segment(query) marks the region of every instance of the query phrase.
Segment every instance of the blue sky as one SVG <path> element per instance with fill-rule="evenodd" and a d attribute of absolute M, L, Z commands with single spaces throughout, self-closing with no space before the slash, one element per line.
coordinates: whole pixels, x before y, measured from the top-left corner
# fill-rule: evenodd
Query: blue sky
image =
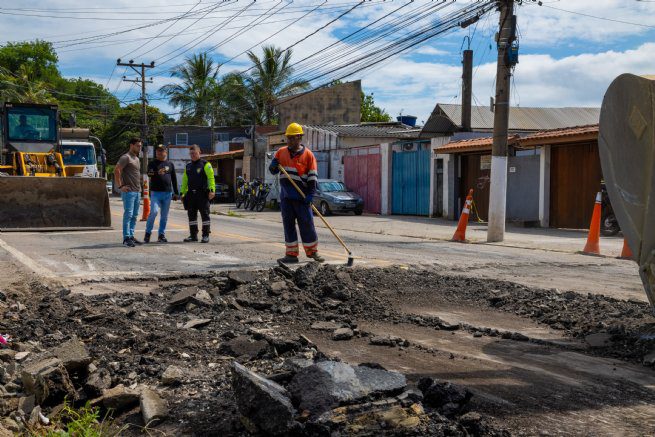
<path fill-rule="evenodd" d="M 120 81 L 125 68 L 114 69 L 116 58 L 135 58 L 136 62 L 171 61 L 153 72 L 155 84 L 149 85 L 151 103 L 170 113 L 177 112 L 164 100 L 158 100 L 157 88 L 171 81 L 166 69 L 180 62 L 190 53 L 206 51 L 218 61 L 231 58 L 265 38 L 268 42 L 285 48 L 307 36 L 294 50 L 294 59 L 299 60 L 307 54 L 318 51 L 342 37 L 408 3 L 396 0 L 366 2 L 332 24 L 327 23 L 356 4 L 351 0 L 299 0 L 294 1 L 260 0 L 253 4 L 243 0 L 220 3 L 213 0 L 147 0 L 137 3 L 126 0 L 89 0 L 83 3 L 72 0 L 13 0 L 4 2 L 0 14 L 0 25 L 12 40 L 44 39 L 55 42 L 60 59 L 60 66 L 65 76 L 90 78 L 105 85 L 120 98 L 129 101 L 138 97 L 137 90 Z M 524 106 L 599 106 L 605 90 L 613 78 L 624 72 L 640 74 L 655 73 L 655 2 L 642 0 L 546 0 L 543 7 L 529 1 L 517 7 L 521 51 L 512 86 L 512 104 Z M 348 79 L 362 79 L 365 91 L 375 93 L 376 102 L 394 116 L 400 113 L 416 115 L 424 121 L 436 103 L 458 103 L 461 74 L 460 52 L 465 36 L 470 35 L 475 64 L 474 89 L 475 102 L 486 106 L 494 92 L 496 47 L 493 39 L 499 15 L 494 10 L 472 26 L 442 35 Z M 479 2 L 459 0 L 426 17 L 426 21 L 437 20 L 458 9 Z M 222 68 L 222 72 L 243 70 L 249 65 L 245 56 L 241 55 Z M 389 17 L 389 21 L 404 12 L 435 4 L 425 0 L 416 0 Z M 213 50 L 209 49 L 242 29 L 243 33 Z M 342 45 L 336 55 L 351 49 L 365 51 L 356 45 Z M 154 25 L 157 20 L 184 15 L 183 19 Z M 106 34 L 140 27 L 149 26 L 112 36 Z M 400 28 L 400 33 L 409 32 L 412 26 Z M 309 37 L 315 30 L 325 25 L 325 29 Z M 300 17 L 317 7 L 315 11 L 299 21 Z M 313 62 L 330 54 L 322 52 Z M 97 37 L 96 41 L 78 39 Z"/>

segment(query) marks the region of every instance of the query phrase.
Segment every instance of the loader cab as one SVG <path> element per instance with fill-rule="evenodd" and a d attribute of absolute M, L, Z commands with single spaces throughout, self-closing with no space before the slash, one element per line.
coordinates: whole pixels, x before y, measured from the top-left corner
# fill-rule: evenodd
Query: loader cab
<path fill-rule="evenodd" d="M 66 176 L 61 156 L 57 153 L 58 135 L 58 110 L 56 105 L 20 103 L 5 103 L 2 108 L 1 116 L 2 132 L 0 147 L 0 171 L 13 175 L 50 176 Z"/>

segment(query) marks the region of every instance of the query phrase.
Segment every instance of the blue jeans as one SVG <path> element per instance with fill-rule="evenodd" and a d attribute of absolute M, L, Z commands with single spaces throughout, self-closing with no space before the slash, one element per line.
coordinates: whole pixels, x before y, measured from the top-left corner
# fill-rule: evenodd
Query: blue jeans
<path fill-rule="evenodd" d="M 123 237 L 134 237 L 134 233 L 140 205 L 140 192 L 121 192 L 121 198 L 123 202 L 124 209 L 123 220 Z"/>
<path fill-rule="evenodd" d="M 169 211 L 173 192 L 152 191 L 151 194 L 151 209 L 147 220 L 145 233 L 150 234 L 154 226 L 155 220 L 161 209 L 161 213 L 159 221 L 159 234 L 164 236 L 166 228 Z"/>

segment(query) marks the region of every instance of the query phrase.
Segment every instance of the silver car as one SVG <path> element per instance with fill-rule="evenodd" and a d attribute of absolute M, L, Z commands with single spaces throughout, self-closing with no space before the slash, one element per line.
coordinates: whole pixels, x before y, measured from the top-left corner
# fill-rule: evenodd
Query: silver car
<path fill-rule="evenodd" d="M 348 190 L 344 183 L 336 180 L 320 179 L 318 182 L 317 191 L 313 201 L 314 204 L 323 215 L 329 215 L 335 212 L 353 212 L 357 215 L 362 215 L 364 208 L 364 201 L 358 194 Z"/>

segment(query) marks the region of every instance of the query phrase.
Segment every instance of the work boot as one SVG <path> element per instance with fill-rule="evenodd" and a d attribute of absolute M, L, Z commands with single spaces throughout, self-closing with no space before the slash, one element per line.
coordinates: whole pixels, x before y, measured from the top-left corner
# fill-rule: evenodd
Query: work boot
<path fill-rule="evenodd" d="M 203 235 L 201 241 L 201 243 L 208 243 L 209 241 L 209 236 L 207 235 Z"/>
<path fill-rule="evenodd" d="M 150 242 L 151 234 L 152 233 L 145 233 L 143 241 L 144 243 L 148 243 Z"/>
<path fill-rule="evenodd" d="M 197 242 L 198 240 L 197 236 L 191 235 L 190 236 L 184 239 L 183 242 Z"/>
<path fill-rule="evenodd" d="M 298 263 L 298 256 L 286 255 L 284 257 L 277 260 L 278 263 L 287 264 L 293 264 Z"/>
<path fill-rule="evenodd" d="M 167 243 L 168 241 L 164 234 L 159 234 L 158 238 L 158 242 L 161 243 Z"/>
<path fill-rule="evenodd" d="M 130 237 L 133 243 L 133 244 L 137 245 L 141 245 L 144 243 L 138 240 L 133 236 L 131 237 Z"/>
<path fill-rule="evenodd" d="M 311 255 L 308 255 L 308 258 L 312 259 L 317 262 L 321 263 L 325 262 L 325 259 L 318 254 L 318 252 L 316 252 Z"/>
<path fill-rule="evenodd" d="M 135 246 L 130 237 L 125 237 L 123 241 L 123 245 L 127 247 L 133 247 Z"/>

